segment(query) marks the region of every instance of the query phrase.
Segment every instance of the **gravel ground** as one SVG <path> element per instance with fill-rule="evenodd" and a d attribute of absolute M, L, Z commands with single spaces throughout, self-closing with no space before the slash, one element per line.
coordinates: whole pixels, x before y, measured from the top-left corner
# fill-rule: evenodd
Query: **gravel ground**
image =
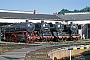
<path fill-rule="evenodd" d="M 80 43 L 79 41 L 79 43 L 71 42 L 66 42 L 66 43 L 65 45 L 63 41 L 62 44 L 56 42 L 54 43 L 49 42 L 51 43 L 43 43 L 33 44 L 19 43 L 15 43 L 11 42 L 13 43 L 9 42 L 0 42 L 0 54 L 4 54 L 6 52 L 10 52 L 14 50 L 17 52 L 17 51 L 15 50 L 20 49 L 24 48 L 22 49 L 26 48 L 24 49 L 33 47 L 38 46 L 44 45 L 47 46 L 47 47 L 48 48 L 44 47 L 40 49 L 35 49 L 37 50 L 33 49 L 35 51 L 30 51 L 32 52 L 28 51 L 28 53 L 26 55 L 24 60 L 31 60 L 29 59 L 34 60 L 43 60 L 41 59 L 46 60 L 52 60 L 48 57 L 50 56 L 47 56 L 48 52 L 52 50 L 53 49 L 57 49 L 59 47 L 60 48 L 62 46 L 69 46 L 71 44 L 72 45 L 80 45 L 84 44 L 84 45 L 89 44 L 90 44 L 90 41 L 85 41 L 84 43 Z M 21 54 L 21 52 L 18 52 L 18 54 Z M 3 60 L 2 57 L 0 60 L 2 59 Z M 86 42 L 87 43 L 85 43 L 85 42 Z M 74 43 L 75 44 L 73 44 L 73 43 Z M 57 44 L 58 44 L 58 45 L 57 46 Z M 60 45 L 59 46 L 59 44 L 60 44 Z M 40 48 L 41 47 L 39 47 L 39 48 Z M 12 53 L 11 52 L 11 54 L 12 54 Z M 9 56 L 9 55 L 8 54 L 8 56 Z M 7 57 L 6 56 L 6 58 L 7 58 Z M 38 48 L 38 47 L 37 47 L 37 48 Z"/>

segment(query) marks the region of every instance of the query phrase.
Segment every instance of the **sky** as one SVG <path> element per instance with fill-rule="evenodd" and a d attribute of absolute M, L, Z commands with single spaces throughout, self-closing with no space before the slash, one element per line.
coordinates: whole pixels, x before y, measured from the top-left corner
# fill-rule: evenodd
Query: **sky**
<path fill-rule="evenodd" d="M 79 10 L 85 8 L 86 6 L 90 7 L 90 0 L 0 0 L 0 9 L 14 10 L 28 11 L 32 11 L 35 10 L 38 12 L 36 13 L 47 14 L 51 14 L 55 12 L 59 12 L 60 10 L 64 8 L 65 9 L 71 10 L 78 9 Z"/>

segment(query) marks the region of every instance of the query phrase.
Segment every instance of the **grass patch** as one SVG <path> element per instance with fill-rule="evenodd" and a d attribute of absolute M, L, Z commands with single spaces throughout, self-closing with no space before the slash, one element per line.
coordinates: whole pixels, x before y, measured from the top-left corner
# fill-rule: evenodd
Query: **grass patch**
<path fill-rule="evenodd" d="M 68 41 L 64 40 L 66 41 L 53 42 L 54 41 L 44 42 L 35 42 L 35 44 L 39 44 L 50 45 L 55 45 L 64 44 L 68 44 L 74 46 L 75 45 L 79 45 L 77 44 L 82 45 L 86 45 L 90 44 L 90 41 L 88 40 L 89 41 L 85 40 L 80 40 Z"/>
<path fill-rule="evenodd" d="M 31 60 L 39 60 L 35 57 L 33 58 L 29 59 Z"/>

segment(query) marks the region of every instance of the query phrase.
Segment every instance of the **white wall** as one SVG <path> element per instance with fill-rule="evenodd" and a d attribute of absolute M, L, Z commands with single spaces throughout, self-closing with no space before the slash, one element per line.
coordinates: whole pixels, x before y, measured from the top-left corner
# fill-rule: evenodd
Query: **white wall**
<path fill-rule="evenodd" d="M 72 22 L 76 24 L 88 24 L 89 23 L 90 25 L 90 20 L 84 20 L 86 21 L 68 21 L 68 24 L 70 24 L 70 22 Z"/>
<path fill-rule="evenodd" d="M 0 22 L 7 23 L 12 23 L 21 22 L 25 22 L 25 19 L 0 19 Z"/>
<path fill-rule="evenodd" d="M 46 22 L 50 23 L 50 22 L 54 24 L 56 23 L 54 22 L 61 22 L 62 24 L 62 21 L 53 21 L 43 20 Z"/>
<path fill-rule="evenodd" d="M 14 23 L 23 22 L 27 22 L 25 21 L 29 19 L 0 19 L 0 22 L 7 23 Z M 38 23 L 36 22 L 41 22 L 41 20 L 29 20 L 29 22 Z M 62 21 L 54 21 L 44 20 L 44 22 L 49 22 L 47 23 L 53 22 L 51 23 L 60 22 Z"/>
<path fill-rule="evenodd" d="M 8 23 L 14 23 L 23 22 L 27 22 L 25 21 L 29 19 L 0 19 L 0 23 L 1 22 L 5 23 L 3 22 Z M 33 23 L 40 22 L 41 22 L 41 20 L 29 20 L 29 22 L 35 22 Z"/>
<path fill-rule="evenodd" d="M 22 22 L 26 22 L 27 19 L 0 19 L 0 22 L 11 23 Z M 90 23 L 90 20 L 86 20 L 84 21 L 68 21 L 68 24 L 70 24 L 70 22 L 72 22 L 76 24 L 85 24 Z M 56 21 L 44 20 L 44 21 L 49 23 L 52 22 L 52 23 L 59 22 L 66 24 L 67 22 L 62 21 L 64 22 L 60 21 Z M 33 23 L 41 22 L 41 20 L 29 20 L 29 22 L 35 22 Z"/>

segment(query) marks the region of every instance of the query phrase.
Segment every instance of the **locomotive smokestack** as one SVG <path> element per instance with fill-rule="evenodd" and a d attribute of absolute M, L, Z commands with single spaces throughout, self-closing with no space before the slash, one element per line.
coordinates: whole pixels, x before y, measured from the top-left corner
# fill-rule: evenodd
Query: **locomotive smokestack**
<path fill-rule="evenodd" d="M 70 22 L 70 24 L 73 24 L 73 22 Z"/>
<path fill-rule="evenodd" d="M 41 21 L 41 23 L 44 23 L 44 21 Z"/>
<path fill-rule="evenodd" d="M 55 22 L 55 24 L 59 23 L 60 22 Z"/>
<path fill-rule="evenodd" d="M 26 20 L 26 22 L 29 22 L 29 20 Z"/>

